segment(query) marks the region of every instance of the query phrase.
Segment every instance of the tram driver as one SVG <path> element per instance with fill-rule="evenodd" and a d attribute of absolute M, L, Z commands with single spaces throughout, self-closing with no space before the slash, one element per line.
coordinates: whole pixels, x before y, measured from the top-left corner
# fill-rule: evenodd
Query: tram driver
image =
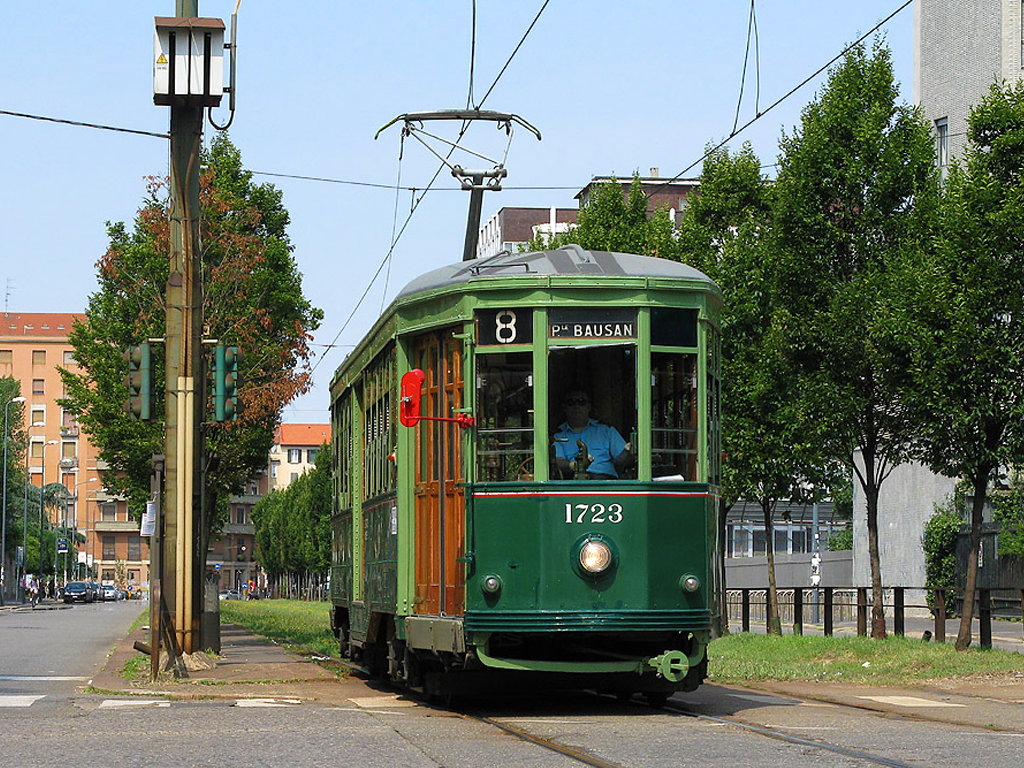
<path fill-rule="evenodd" d="M 626 442 L 614 427 L 590 418 L 591 404 L 588 393 L 581 389 L 571 389 L 564 394 L 563 405 L 566 420 L 559 426 L 554 438 L 555 465 L 558 473 L 562 478 L 593 479 L 615 479 L 634 462 L 630 443 Z"/>

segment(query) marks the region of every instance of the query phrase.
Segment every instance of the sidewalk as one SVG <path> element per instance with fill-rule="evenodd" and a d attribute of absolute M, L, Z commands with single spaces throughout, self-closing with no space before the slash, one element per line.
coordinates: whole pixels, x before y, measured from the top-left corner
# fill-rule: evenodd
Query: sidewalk
<path fill-rule="evenodd" d="M 120 673 L 129 660 L 138 655 L 134 647 L 136 640 L 148 644 L 150 639 L 148 628 L 141 628 L 127 635 L 109 657 L 103 668 L 91 681 L 91 689 L 106 694 L 162 696 L 178 699 L 236 698 L 277 698 L 343 704 L 350 698 L 366 695 L 366 682 L 345 676 L 341 668 L 338 675 L 317 663 L 313 658 L 299 656 L 264 638 L 259 637 L 236 625 L 221 625 L 221 653 L 212 668 L 190 671 L 187 678 L 177 680 L 168 675 L 153 683 L 148 678 L 148 666 L 139 680 L 128 681 Z"/>

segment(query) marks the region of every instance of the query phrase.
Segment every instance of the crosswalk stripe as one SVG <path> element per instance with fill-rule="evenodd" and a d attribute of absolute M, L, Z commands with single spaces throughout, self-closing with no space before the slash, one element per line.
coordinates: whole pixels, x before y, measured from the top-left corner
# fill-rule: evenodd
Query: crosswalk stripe
<path fill-rule="evenodd" d="M 956 703 L 939 701 L 908 696 L 900 696 L 860 696 L 859 698 L 896 706 L 919 707 L 964 707 L 967 705 Z"/>
<path fill-rule="evenodd" d="M 289 707 L 301 704 L 301 700 L 296 699 L 253 698 L 255 699 L 246 699 L 236 700 L 235 706 L 242 708 L 271 707 Z"/>
<path fill-rule="evenodd" d="M 0 708 L 29 707 L 37 701 L 45 697 L 45 695 L 0 695 Z"/>
<path fill-rule="evenodd" d="M 121 699 L 117 700 L 104 700 L 99 706 L 99 708 L 114 708 L 149 707 L 153 706 L 158 707 L 170 707 L 170 702 L 163 700 L 152 700 Z"/>
<path fill-rule="evenodd" d="M 14 681 L 19 682 L 26 681 L 30 682 L 69 681 L 84 681 L 90 679 L 86 676 L 66 676 L 52 675 L 48 676 L 42 675 L 5 675 L 0 677 L 0 681 Z"/>

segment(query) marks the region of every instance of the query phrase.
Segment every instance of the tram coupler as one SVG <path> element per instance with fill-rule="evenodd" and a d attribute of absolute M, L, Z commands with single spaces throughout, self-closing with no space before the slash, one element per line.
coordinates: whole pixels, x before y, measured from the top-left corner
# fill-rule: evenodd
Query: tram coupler
<path fill-rule="evenodd" d="M 655 657 L 649 658 L 644 661 L 644 666 L 653 669 L 659 677 L 674 683 L 681 682 L 686 676 L 690 668 L 700 664 L 706 651 L 707 643 L 698 637 L 694 637 L 692 653 L 688 654 L 680 650 L 669 650 Z"/>

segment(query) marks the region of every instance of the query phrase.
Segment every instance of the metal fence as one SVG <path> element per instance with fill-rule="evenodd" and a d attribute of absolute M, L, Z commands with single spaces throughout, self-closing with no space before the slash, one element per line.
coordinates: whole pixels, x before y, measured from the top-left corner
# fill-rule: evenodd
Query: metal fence
<path fill-rule="evenodd" d="M 813 624 L 821 624 L 825 635 L 832 636 L 836 623 L 855 623 L 858 636 L 867 636 L 871 606 L 871 587 L 798 587 L 777 589 L 780 623 L 792 625 L 794 634 L 802 634 L 805 621 L 808 617 Z M 883 590 L 883 606 L 893 618 L 893 633 L 901 636 L 905 634 L 905 621 L 908 610 L 928 610 L 934 618 L 934 639 L 939 642 L 945 641 L 946 619 L 958 613 L 962 604 L 962 595 L 958 590 L 930 589 L 919 587 L 888 587 Z M 975 613 L 979 620 L 981 648 L 992 647 L 992 619 L 994 615 L 1010 618 L 1024 619 L 1024 589 L 983 589 L 976 590 Z M 751 621 L 768 624 L 768 589 L 741 588 L 726 591 L 727 612 L 730 624 L 739 621 L 743 632 L 750 632 Z M 927 596 L 924 603 L 907 603 L 907 592 Z"/>

